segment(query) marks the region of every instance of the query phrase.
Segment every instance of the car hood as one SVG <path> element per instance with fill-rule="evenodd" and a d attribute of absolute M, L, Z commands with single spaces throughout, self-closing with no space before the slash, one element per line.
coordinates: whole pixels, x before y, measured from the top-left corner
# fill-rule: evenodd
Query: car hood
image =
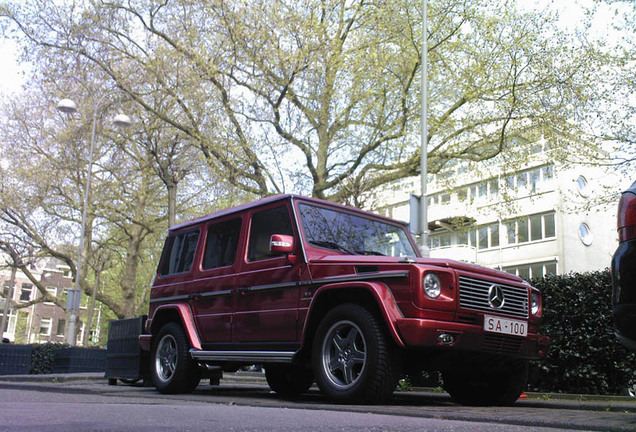
<path fill-rule="evenodd" d="M 517 283 L 524 282 L 520 277 L 509 273 L 455 260 L 443 258 L 400 257 L 374 256 L 346 255 L 335 254 L 316 257 L 310 260 L 310 264 L 356 265 L 404 264 L 414 264 L 431 267 L 437 267 L 454 269 L 460 271 L 479 274 L 485 276 L 495 277 Z"/>

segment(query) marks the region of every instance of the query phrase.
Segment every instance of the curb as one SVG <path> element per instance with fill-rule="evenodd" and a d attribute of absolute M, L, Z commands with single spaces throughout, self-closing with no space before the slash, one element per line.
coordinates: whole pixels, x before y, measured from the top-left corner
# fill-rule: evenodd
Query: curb
<path fill-rule="evenodd" d="M 88 393 L 96 393 L 117 391 L 117 386 L 108 386 L 108 380 L 103 372 L 87 373 L 50 374 L 32 375 L 0 375 L 0 387 L 14 387 L 19 386 L 24 389 L 34 390 Z M 527 398 L 520 400 L 517 405 L 522 406 L 548 408 L 559 408 L 566 407 L 574 409 L 596 411 L 615 411 L 636 412 L 636 398 L 625 396 L 590 395 L 555 393 L 526 392 Z M 237 372 L 235 373 L 225 373 L 221 381 L 221 386 L 229 386 L 233 384 L 246 385 L 252 384 L 262 386 L 268 386 L 263 372 Z M 420 396 L 451 400 L 441 388 L 419 387 L 414 387 L 412 391 L 395 391 L 396 399 L 412 399 Z M 103 381 L 104 389 L 99 385 L 99 381 Z M 94 384 L 89 388 L 90 383 Z"/>

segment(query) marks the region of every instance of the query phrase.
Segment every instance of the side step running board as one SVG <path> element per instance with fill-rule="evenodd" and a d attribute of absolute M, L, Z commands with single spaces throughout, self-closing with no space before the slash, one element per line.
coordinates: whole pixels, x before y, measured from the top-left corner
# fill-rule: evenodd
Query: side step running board
<path fill-rule="evenodd" d="M 262 363 L 291 363 L 296 352 L 276 351 L 206 351 L 191 349 L 190 354 L 194 360 L 205 362 L 223 362 L 227 361 L 244 362 L 257 364 Z"/>

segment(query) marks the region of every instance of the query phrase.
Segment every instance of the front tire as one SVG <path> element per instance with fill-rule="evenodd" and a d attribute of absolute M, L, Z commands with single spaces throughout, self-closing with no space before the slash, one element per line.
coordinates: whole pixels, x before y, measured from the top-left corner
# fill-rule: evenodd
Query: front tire
<path fill-rule="evenodd" d="M 190 393 L 197 387 L 201 377 L 201 371 L 197 364 L 191 357 L 189 351 L 190 347 L 189 342 L 182 327 L 173 321 L 164 325 L 154 339 L 151 358 L 151 373 L 153 384 L 159 392 L 167 394 Z"/>
<path fill-rule="evenodd" d="M 400 371 L 397 352 L 381 321 L 368 310 L 358 304 L 343 304 L 332 309 L 324 318 L 318 327 L 312 349 L 312 363 L 317 384 L 323 393 L 332 400 L 343 403 L 379 403 L 389 399 L 396 387 Z"/>
<path fill-rule="evenodd" d="M 475 406 L 511 406 L 516 402 L 527 385 L 528 377 L 528 360 L 509 361 L 507 367 L 497 372 L 486 372 L 478 370 L 469 371 L 461 370 L 451 370 L 442 372 L 444 388 L 450 395 L 454 402 L 464 405 Z"/>

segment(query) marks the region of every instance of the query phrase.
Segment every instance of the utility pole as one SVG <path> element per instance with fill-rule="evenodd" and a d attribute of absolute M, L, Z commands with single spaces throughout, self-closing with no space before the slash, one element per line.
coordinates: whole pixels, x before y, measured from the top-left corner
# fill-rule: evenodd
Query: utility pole
<path fill-rule="evenodd" d="M 13 296 L 15 293 L 15 281 L 17 269 L 15 261 L 11 267 L 11 274 L 9 284 L 9 292 L 4 304 L 2 322 L 1 320 L 0 328 L 3 337 L 5 326 L 7 326 L 9 312 L 10 312 Z"/>

